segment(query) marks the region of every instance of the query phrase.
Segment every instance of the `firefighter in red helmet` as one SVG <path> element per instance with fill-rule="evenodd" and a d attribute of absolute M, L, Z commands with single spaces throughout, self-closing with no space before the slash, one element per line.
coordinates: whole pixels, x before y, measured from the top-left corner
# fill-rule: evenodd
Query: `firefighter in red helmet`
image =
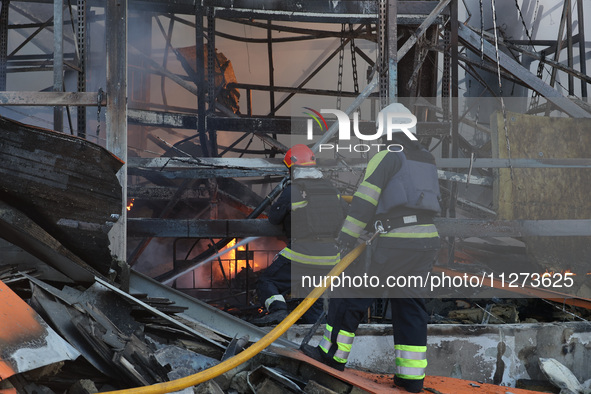
<path fill-rule="evenodd" d="M 276 255 L 272 263 L 263 273 L 257 283 L 257 292 L 260 302 L 264 304 L 267 314 L 254 320 L 254 324 L 262 325 L 279 323 L 287 316 L 287 305 L 284 295 L 291 290 L 292 298 L 303 298 L 311 288 L 302 286 L 301 275 L 325 275 L 336 264 L 340 261 L 340 255 L 335 244 L 335 239 L 344 219 L 343 205 L 338 192 L 331 182 L 324 178 L 322 172 L 317 168 L 315 155 L 307 145 L 297 144 L 288 150 L 284 158 L 285 165 L 290 169 L 291 181 L 270 209 L 268 216 L 271 223 L 282 224 L 289 240 L 288 245 Z M 302 317 L 305 323 L 316 323 L 322 312 L 322 304 L 319 299 Z"/>

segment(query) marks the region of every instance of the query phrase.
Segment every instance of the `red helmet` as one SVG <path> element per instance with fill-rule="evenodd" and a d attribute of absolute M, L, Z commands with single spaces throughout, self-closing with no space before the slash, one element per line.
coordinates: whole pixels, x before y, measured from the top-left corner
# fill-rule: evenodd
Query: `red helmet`
<path fill-rule="evenodd" d="M 285 155 L 284 160 L 285 165 L 289 168 L 293 165 L 298 166 L 316 166 L 316 160 L 314 154 L 311 149 L 307 146 L 303 144 L 297 144 L 290 148 Z"/>

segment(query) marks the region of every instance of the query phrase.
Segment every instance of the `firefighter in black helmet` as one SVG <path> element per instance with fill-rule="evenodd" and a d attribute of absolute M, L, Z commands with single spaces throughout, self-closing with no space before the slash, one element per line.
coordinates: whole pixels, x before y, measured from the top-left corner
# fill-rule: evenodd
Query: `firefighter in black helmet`
<path fill-rule="evenodd" d="M 290 290 L 295 298 L 304 298 L 310 288 L 302 288 L 301 275 L 324 275 L 341 260 L 338 249 L 335 245 L 335 240 L 344 218 L 343 209 L 338 192 L 316 167 L 316 160 L 313 152 L 306 145 L 296 144 L 285 154 L 284 163 L 290 169 L 291 184 L 287 186 L 269 211 L 269 222 L 283 225 L 289 240 L 288 245 L 276 255 L 272 263 L 263 273 L 257 283 L 257 295 L 269 314 L 253 320 L 254 324 L 262 325 L 279 323 L 287 316 L 287 306 L 284 294 Z M 322 303 L 319 299 L 302 318 L 305 323 L 316 323 L 322 312 Z"/>
<path fill-rule="evenodd" d="M 383 278 L 404 275 L 418 275 L 424 277 L 431 269 L 441 242 L 432 218 L 440 212 L 440 193 L 435 159 L 419 142 L 400 132 L 394 132 L 391 141 L 404 147 L 399 153 L 383 150 L 377 153 L 368 164 L 364 178 L 354 195 L 349 212 L 338 236 L 342 254 L 354 247 L 357 240 L 367 227 L 373 232 L 374 228 L 381 226 L 385 230 L 368 248 L 371 253 L 359 272 L 365 271 Z M 394 330 L 395 356 L 393 367 L 395 374 L 394 383 L 410 392 L 421 392 L 427 364 L 426 353 L 428 316 L 423 299 L 422 289 L 409 286 L 388 293 Z M 304 353 L 338 370 L 343 371 L 351 350 L 356 329 L 374 300 L 372 289 L 364 289 L 371 297 L 357 293 L 356 298 L 341 298 L 332 294 L 323 338 L 317 347 L 307 345 L 301 346 Z M 401 104 L 395 103 L 385 108 L 380 114 L 410 114 L 409 110 Z M 417 133 L 413 126 L 409 132 Z"/>

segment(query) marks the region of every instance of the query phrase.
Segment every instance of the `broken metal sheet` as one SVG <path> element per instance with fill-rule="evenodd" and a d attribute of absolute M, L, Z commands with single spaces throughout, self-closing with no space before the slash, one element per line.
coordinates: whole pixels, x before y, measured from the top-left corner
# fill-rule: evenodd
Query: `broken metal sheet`
<path fill-rule="evenodd" d="M 43 290 L 37 285 L 33 284 L 33 294 L 31 300 L 32 305 L 41 313 L 38 308 L 42 308 L 47 320 L 48 318 L 59 333 L 80 352 L 84 358 L 98 370 L 107 376 L 115 377 L 117 374 L 111 364 L 107 363 L 98 355 L 94 349 L 84 338 L 75 327 L 73 323 L 73 318 L 81 313 L 73 308 L 56 299 L 52 299 L 50 295 Z"/>
<path fill-rule="evenodd" d="M 228 346 L 221 359 L 222 362 L 234 356 L 242 351 L 249 342 L 249 335 L 244 336 L 239 338 L 234 337 Z"/>
<path fill-rule="evenodd" d="M 4 283 L 0 282 L 0 335 L 0 381 L 14 375 L 65 360 L 74 360 L 81 354 L 69 344 L 44 322 L 40 316 L 8 287 Z"/>
<path fill-rule="evenodd" d="M 133 296 L 125 292 L 98 278 L 96 278 L 97 282 L 101 285 L 113 291 L 133 303 L 141 306 L 155 315 L 168 321 L 172 325 L 182 329 L 187 332 L 196 336 L 220 348 L 225 349 L 225 346 L 219 341 L 224 339 L 211 332 L 208 336 L 204 332 L 200 332 L 165 314 Z M 140 289 L 136 289 L 140 293 Z"/>
<path fill-rule="evenodd" d="M 171 370 L 168 374 L 168 379 L 173 380 L 183 378 L 214 366 L 220 363 L 220 361 L 213 358 L 184 349 L 177 346 L 172 345 L 161 348 L 154 353 L 154 356 L 162 367 L 170 366 Z"/>
<path fill-rule="evenodd" d="M 75 299 L 75 303 L 80 305 L 86 309 L 86 305 L 91 305 L 102 312 L 120 330 L 126 335 L 130 335 L 142 328 L 142 324 L 138 323 L 131 315 L 134 308 L 124 299 L 118 294 L 98 283 L 95 283 L 83 292 L 78 292 L 79 294 Z M 67 292 L 76 290 L 64 287 Z"/>
<path fill-rule="evenodd" d="M 133 270 L 130 272 L 130 288 L 133 292 L 146 293 L 153 297 L 162 297 L 174 301 L 176 305 L 187 307 L 186 311 L 178 315 L 181 317 L 196 324 L 204 326 L 216 333 L 230 337 L 240 337 L 248 334 L 251 341 L 255 341 L 266 335 L 266 331 L 245 321 L 172 288 L 168 286 L 163 285 L 155 280 Z M 279 337 L 274 343 L 283 346 L 296 349 L 297 345 L 291 341 Z"/>

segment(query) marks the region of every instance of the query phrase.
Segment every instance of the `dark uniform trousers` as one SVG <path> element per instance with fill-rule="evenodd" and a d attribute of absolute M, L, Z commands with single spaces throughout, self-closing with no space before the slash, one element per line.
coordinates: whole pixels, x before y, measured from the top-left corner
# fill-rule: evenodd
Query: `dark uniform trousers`
<path fill-rule="evenodd" d="M 409 368 L 404 365 L 413 365 L 414 361 L 401 361 L 405 354 L 417 355 L 422 353 L 422 348 L 427 346 L 427 325 L 429 318 L 425 305 L 423 289 L 418 287 L 407 287 L 403 288 L 386 288 L 383 294 L 390 304 L 397 362 L 396 376 L 405 380 L 407 384 L 421 386 L 423 379 L 416 379 L 423 373 L 419 373 L 423 368 Z M 330 341 L 322 341 L 320 345 L 326 348 L 328 357 L 341 362 L 346 362 L 353 342 L 354 334 L 360 323 L 367 315 L 367 310 L 377 298 L 348 298 L 356 295 L 355 290 L 342 288 L 331 293 L 330 306 L 327 318 L 327 328 L 324 335 L 330 337 Z M 371 256 L 371 263 L 367 268 L 362 261 L 355 263 L 348 275 L 362 274 L 365 268 L 368 275 L 380 276 L 380 284 L 386 285 L 387 276 L 413 276 L 418 275 L 425 278 L 427 273 L 431 270 L 437 255 L 437 250 L 429 249 L 422 250 L 380 247 L 380 239 Z M 410 379 L 403 379 L 408 375 Z"/>
<path fill-rule="evenodd" d="M 298 278 L 292 275 L 292 266 L 305 266 L 291 261 L 282 255 L 277 254 L 272 263 L 261 275 L 257 283 L 257 293 L 261 303 L 274 295 L 286 293 L 292 289 L 292 281 Z M 311 324 L 316 323 L 323 310 L 323 306 L 322 299 L 318 299 L 308 310 L 302 317 L 303 322 Z M 282 309 L 287 309 L 287 303 L 280 301 L 274 301 L 269 306 L 269 312 L 273 312 Z"/>

